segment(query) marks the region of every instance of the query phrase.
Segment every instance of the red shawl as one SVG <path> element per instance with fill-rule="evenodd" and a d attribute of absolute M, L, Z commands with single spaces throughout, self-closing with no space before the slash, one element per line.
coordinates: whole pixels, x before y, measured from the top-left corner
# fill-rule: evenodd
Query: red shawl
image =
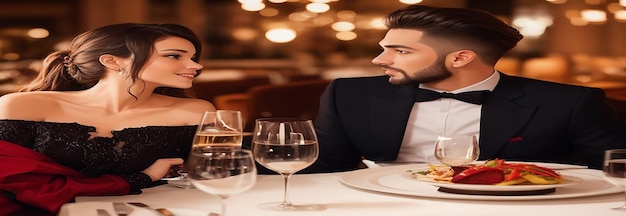
<path fill-rule="evenodd" d="M 31 214 L 35 211 L 57 213 L 63 204 L 70 202 L 77 196 L 125 195 L 129 193 L 130 189 L 128 182 L 119 176 L 109 175 L 104 175 L 97 177 L 87 177 L 75 170 L 64 166 L 57 163 L 43 154 L 19 145 L 0 140 L 0 207 L 0 215 L 18 215 Z"/>

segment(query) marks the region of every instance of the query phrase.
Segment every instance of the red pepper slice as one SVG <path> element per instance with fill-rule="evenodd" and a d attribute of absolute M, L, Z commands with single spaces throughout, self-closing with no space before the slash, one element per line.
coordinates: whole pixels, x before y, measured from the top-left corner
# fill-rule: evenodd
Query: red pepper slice
<path fill-rule="evenodd" d="M 517 179 L 517 178 L 521 177 L 521 173 L 520 169 L 516 168 L 512 169 L 511 173 L 506 177 L 505 181 L 509 181 Z"/>

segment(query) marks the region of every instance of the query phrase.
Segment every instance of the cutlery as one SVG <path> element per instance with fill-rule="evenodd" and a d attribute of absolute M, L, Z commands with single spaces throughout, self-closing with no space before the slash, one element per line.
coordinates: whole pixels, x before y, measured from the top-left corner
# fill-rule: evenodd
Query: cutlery
<path fill-rule="evenodd" d="M 157 210 L 152 208 L 146 204 L 139 202 L 128 202 L 127 204 L 143 208 L 150 211 L 155 214 L 161 216 L 174 216 L 172 213 L 166 210 L 164 211 L 157 211 Z"/>
<path fill-rule="evenodd" d="M 113 204 L 114 210 L 117 215 L 118 216 L 127 216 L 129 214 L 128 211 L 128 210 L 125 204 L 121 202 L 113 202 Z"/>
<path fill-rule="evenodd" d="M 104 209 L 97 209 L 97 215 L 100 216 L 112 216 Z"/>

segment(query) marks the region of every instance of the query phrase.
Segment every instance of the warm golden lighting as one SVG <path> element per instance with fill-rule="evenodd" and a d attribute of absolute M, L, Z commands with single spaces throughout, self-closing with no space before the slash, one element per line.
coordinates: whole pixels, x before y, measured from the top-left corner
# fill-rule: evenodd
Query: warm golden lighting
<path fill-rule="evenodd" d="M 588 22 L 585 20 L 581 18 L 583 17 L 573 17 L 568 20 L 570 20 L 570 24 L 571 24 L 575 26 L 584 26 L 588 25 Z"/>
<path fill-rule="evenodd" d="M 327 25 L 334 22 L 333 18 L 328 16 L 320 16 L 322 17 L 317 17 L 313 19 L 313 23 L 318 26 L 322 26 Z"/>
<path fill-rule="evenodd" d="M 262 0 L 238 0 L 239 3 L 244 4 L 248 4 L 261 3 L 264 1 Z"/>
<path fill-rule="evenodd" d="M 545 0 L 548 2 L 555 4 L 563 4 L 567 2 L 567 0 Z"/>
<path fill-rule="evenodd" d="M 253 29 L 249 28 L 236 28 L 232 33 L 233 38 L 234 38 L 241 41 L 246 41 L 251 40 L 257 37 L 257 31 Z"/>
<path fill-rule="evenodd" d="M 275 16 L 279 14 L 279 11 L 277 9 L 273 8 L 266 8 L 264 9 L 260 11 L 259 10 L 259 14 L 265 17 L 271 17 Z"/>
<path fill-rule="evenodd" d="M 297 12 L 296 13 L 292 13 L 288 15 L 288 18 L 293 21 L 305 21 L 309 19 L 310 18 L 303 13 Z"/>
<path fill-rule="evenodd" d="M 615 19 L 622 22 L 626 22 L 626 10 L 619 10 L 621 11 L 616 11 L 614 14 Z"/>
<path fill-rule="evenodd" d="M 283 3 L 288 1 L 286 0 L 268 0 L 269 2 L 274 3 Z"/>
<path fill-rule="evenodd" d="M 347 31 L 342 31 L 344 32 L 339 32 L 335 35 L 337 39 L 344 41 L 348 41 L 353 40 L 357 37 L 357 34 L 353 32 Z"/>
<path fill-rule="evenodd" d="M 369 21 L 369 24 L 370 28 L 375 29 L 385 29 L 387 28 L 385 24 L 384 23 L 384 18 L 380 17 L 376 17 L 378 18 L 373 18 L 373 19 Z"/>
<path fill-rule="evenodd" d="M 322 3 L 310 3 L 305 6 L 308 11 L 316 13 L 323 13 L 329 11 L 330 7 L 328 4 Z"/>
<path fill-rule="evenodd" d="M 606 12 L 601 10 L 589 9 L 583 9 L 585 10 L 581 10 L 581 17 L 585 20 L 591 23 L 602 23 L 606 21 L 607 19 Z"/>
<path fill-rule="evenodd" d="M 20 58 L 19 54 L 15 53 L 5 53 L 3 56 L 4 59 L 7 60 L 18 60 Z"/>
<path fill-rule="evenodd" d="M 53 45 L 54 50 L 58 51 L 63 50 L 68 50 L 70 46 L 71 42 L 72 41 L 64 40 L 65 41 L 61 41 Z"/>
<path fill-rule="evenodd" d="M 415 4 L 420 3 L 424 0 L 399 0 L 399 2 L 406 4 Z"/>
<path fill-rule="evenodd" d="M 592 5 L 596 5 L 600 4 L 604 2 L 604 0 L 585 0 L 585 3 Z"/>
<path fill-rule="evenodd" d="M 620 0 L 619 3 L 621 6 L 626 7 L 626 0 Z"/>
<path fill-rule="evenodd" d="M 261 3 L 242 3 L 241 6 L 242 9 L 248 11 L 260 11 L 265 8 L 265 4 Z"/>
<path fill-rule="evenodd" d="M 29 37 L 34 38 L 40 39 L 41 38 L 45 38 L 49 36 L 49 31 L 45 29 L 41 28 L 32 28 L 34 29 L 30 29 L 27 34 Z"/>
<path fill-rule="evenodd" d="M 265 37 L 272 42 L 277 43 L 286 43 L 291 41 L 295 39 L 296 35 L 296 33 L 294 30 L 286 28 L 275 28 L 277 29 L 272 29 L 266 32 Z"/>
<path fill-rule="evenodd" d="M 344 10 L 337 12 L 336 15 L 339 19 L 346 20 L 351 20 L 355 18 L 356 16 L 356 12 L 351 10 Z"/>
<path fill-rule="evenodd" d="M 617 11 L 622 10 L 622 6 L 615 2 L 611 3 L 610 2 L 607 6 L 607 11 L 609 11 L 611 13 L 615 13 Z"/>
<path fill-rule="evenodd" d="M 344 21 L 340 21 L 335 23 L 331 26 L 333 30 L 338 31 L 350 31 L 354 29 L 355 29 L 355 25 L 353 23 Z"/>

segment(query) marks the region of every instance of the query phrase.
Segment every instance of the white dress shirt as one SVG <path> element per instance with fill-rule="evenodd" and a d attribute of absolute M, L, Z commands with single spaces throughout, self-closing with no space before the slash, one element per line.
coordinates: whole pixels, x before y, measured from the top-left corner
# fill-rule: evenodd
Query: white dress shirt
<path fill-rule="evenodd" d="M 443 98 L 431 101 L 415 103 L 411 111 L 405 131 L 403 140 L 396 161 L 415 162 L 437 162 L 434 156 L 434 150 L 435 142 L 438 136 L 445 135 L 463 134 L 474 135 L 478 138 L 480 125 L 481 109 L 482 106 L 464 102 L 455 99 L 447 98 Z M 485 90 L 493 91 L 497 84 L 500 78 L 500 74 L 496 70 L 491 76 L 484 80 L 473 85 L 452 91 L 449 93 L 456 93 Z M 429 88 L 420 85 L 421 88 L 442 92 L 441 90 Z"/>

